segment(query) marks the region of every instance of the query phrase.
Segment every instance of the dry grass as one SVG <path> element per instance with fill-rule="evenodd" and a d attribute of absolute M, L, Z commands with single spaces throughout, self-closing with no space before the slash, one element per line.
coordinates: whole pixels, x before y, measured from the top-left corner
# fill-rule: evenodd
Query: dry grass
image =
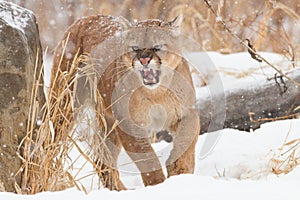
<path fill-rule="evenodd" d="M 36 128 L 35 121 L 35 113 L 30 113 L 31 119 L 28 128 L 28 134 L 23 140 L 22 145 L 24 149 L 22 153 L 23 166 L 20 171 L 22 172 L 22 183 L 20 187 L 22 193 L 27 193 L 32 194 L 43 191 L 56 191 L 65 189 L 74 185 L 73 180 L 69 173 L 66 171 L 64 166 L 70 146 L 69 136 L 70 128 L 75 124 L 67 119 L 72 115 L 71 103 L 66 102 L 66 106 L 63 108 L 59 105 L 71 99 L 71 93 L 69 89 L 70 83 L 73 79 L 71 74 L 65 74 L 65 82 L 61 81 L 60 94 L 59 96 L 55 95 L 50 91 L 47 101 L 43 108 L 44 109 L 44 113 L 40 127 Z M 36 83 L 32 94 L 33 98 L 35 97 L 39 83 Z M 38 103 L 39 102 L 32 101 L 33 112 L 37 110 L 35 108 Z"/>
<path fill-rule="evenodd" d="M 38 110 L 38 102 L 34 100 L 37 94 L 42 78 L 42 73 L 39 79 L 33 88 L 32 95 L 32 113 L 29 114 L 30 118 L 28 124 L 28 133 L 20 145 L 20 150 L 19 154 L 23 162 L 23 164 L 19 172 L 22 177 L 22 182 L 20 186 L 16 185 L 18 193 L 27 194 L 33 194 L 44 191 L 58 191 L 75 186 L 79 189 L 87 192 L 89 185 L 82 184 L 83 180 L 91 176 L 97 175 L 97 183 L 101 178 L 102 171 L 101 166 L 96 164 L 94 160 L 104 159 L 109 163 L 110 155 L 104 142 L 107 136 L 108 129 L 104 118 L 102 101 L 100 96 L 97 92 L 95 85 L 92 88 L 95 95 L 94 99 L 97 112 L 96 119 L 90 119 L 94 122 L 98 120 L 97 126 L 93 126 L 86 120 L 86 116 L 83 114 L 79 117 L 85 118 L 83 122 L 87 124 L 87 129 L 83 131 L 97 133 L 92 135 L 81 135 L 76 128 L 76 124 L 80 123 L 79 118 L 75 118 L 77 110 L 82 111 L 82 107 L 74 108 L 74 97 L 77 95 L 73 92 L 76 81 L 82 76 L 76 76 L 76 74 L 80 74 L 84 75 L 92 73 L 90 65 L 82 69 L 78 69 L 78 63 L 83 61 L 84 57 L 74 58 L 71 68 L 67 71 L 58 71 L 55 78 L 55 82 L 49 92 L 46 103 L 43 108 L 43 116 L 37 127 L 36 117 Z M 79 175 L 82 169 L 87 164 L 91 165 L 96 169 L 83 177 Z M 79 152 L 78 157 L 70 158 L 69 153 L 75 149 Z M 78 166 L 77 159 L 83 158 L 86 161 L 80 166 Z M 81 144 L 83 140 L 87 143 L 88 147 L 83 148 Z M 96 134 L 101 132 L 103 135 Z"/>
<path fill-rule="evenodd" d="M 290 172 L 300 164 L 300 138 L 295 139 L 288 141 L 287 140 L 289 139 L 287 139 L 290 133 L 288 133 L 285 140 L 283 144 L 274 155 L 270 161 L 269 166 L 271 170 L 271 172 L 277 175 L 282 174 L 287 174 Z"/>

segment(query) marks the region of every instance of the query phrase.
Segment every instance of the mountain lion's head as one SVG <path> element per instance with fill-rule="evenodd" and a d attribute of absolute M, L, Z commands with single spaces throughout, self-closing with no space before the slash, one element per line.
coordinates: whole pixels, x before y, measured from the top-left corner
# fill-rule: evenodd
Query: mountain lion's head
<path fill-rule="evenodd" d="M 127 68 L 133 70 L 138 75 L 140 80 L 143 85 L 150 88 L 154 88 L 159 85 L 164 81 L 164 77 L 167 77 L 173 67 L 177 66 L 182 57 L 176 53 L 176 49 L 178 49 L 178 41 L 179 29 L 182 21 L 182 17 L 181 15 L 168 22 L 164 22 L 160 20 L 150 20 L 142 21 L 132 25 L 133 24 L 128 25 L 125 42 L 127 52 L 118 63 L 122 65 L 126 65 Z"/>

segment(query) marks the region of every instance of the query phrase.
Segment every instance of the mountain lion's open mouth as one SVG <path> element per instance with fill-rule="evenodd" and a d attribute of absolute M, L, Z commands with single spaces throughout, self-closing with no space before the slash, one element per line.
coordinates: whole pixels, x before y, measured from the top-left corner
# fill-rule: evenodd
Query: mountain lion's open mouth
<path fill-rule="evenodd" d="M 143 83 L 146 85 L 153 85 L 158 83 L 159 81 L 160 70 L 155 70 L 150 68 L 146 66 L 145 67 L 144 65 L 142 70 L 140 70 L 143 80 Z"/>

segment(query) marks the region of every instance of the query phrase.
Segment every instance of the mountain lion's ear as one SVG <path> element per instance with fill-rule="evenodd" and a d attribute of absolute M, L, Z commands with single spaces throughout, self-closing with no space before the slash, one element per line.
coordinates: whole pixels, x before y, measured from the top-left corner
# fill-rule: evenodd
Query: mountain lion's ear
<path fill-rule="evenodd" d="M 119 16 L 119 22 L 123 30 L 128 30 L 132 25 L 127 19 L 121 16 Z"/>
<path fill-rule="evenodd" d="M 181 25 L 183 21 L 183 15 L 181 14 L 179 15 L 173 19 L 169 22 L 169 25 L 175 28 L 179 28 Z"/>

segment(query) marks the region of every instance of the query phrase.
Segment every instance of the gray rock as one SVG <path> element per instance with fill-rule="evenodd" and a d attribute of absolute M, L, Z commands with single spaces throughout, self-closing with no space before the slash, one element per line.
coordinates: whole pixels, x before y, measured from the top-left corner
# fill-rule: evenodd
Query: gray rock
<path fill-rule="evenodd" d="M 42 51 L 39 37 L 39 33 L 34 14 L 30 11 L 20 7 L 12 3 L 0 1 L 0 6 L 0 184 L 4 185 L 6 191 L 16 192 L 15 184 L 21 185 L 21 175 L 16 175 L 22 163 L 17 153 L 20 142 L 24 137 L 26 133 L 30 107 L 32 87 L 35 82 L 42 69 Z M 40 85 L 37 98 L 41 106 L 44 102 L 44 98 L 41 85 Z"/>

